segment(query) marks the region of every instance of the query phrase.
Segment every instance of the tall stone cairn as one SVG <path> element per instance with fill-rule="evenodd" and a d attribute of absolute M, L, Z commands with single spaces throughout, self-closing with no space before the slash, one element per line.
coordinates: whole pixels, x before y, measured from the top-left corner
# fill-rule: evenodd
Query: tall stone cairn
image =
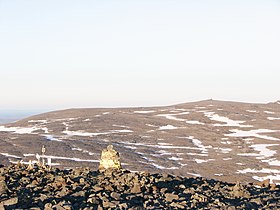
<path fill-rule="evenodd" d="M 106 171 L 107 170 L 116 170 L 121 168 L 121 165 L 119 153 L 115 150 L 113 149 L 113 145 L 108 145 L 106 149 L 102 150 L 100 163 L 99 167 L 99 171 L 102 172 Z"/>

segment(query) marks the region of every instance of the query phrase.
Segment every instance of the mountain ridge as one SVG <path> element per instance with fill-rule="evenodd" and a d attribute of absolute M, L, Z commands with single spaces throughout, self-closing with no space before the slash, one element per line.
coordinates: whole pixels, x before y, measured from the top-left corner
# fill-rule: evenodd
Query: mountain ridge
<path fill-rule="evenodd" d="M 179 106 L 183 106 L 187 104 L 191 104 L 206 103 L 210 102 L 215 103 L 224 103 L 235 104 L 233 103 L 240 104 L 252 104 L 257 105 L 276 104 L 280 104 L 280 100 L 273 102 L 264 103 L 254 102 L 256 103 L 248 102 L 243 102 L 228 100 L 223 100 L 209 99 L 205 99 L 203 100 L 195 101 L 178 103 L 174 104 L 166 105 L 146 106 L 135 106 L 129 107 L 131 106 L 112 107 L 86 107 L 72 108 L 60 109 L 46 112 L 34 115 L 18 120 L 19 121 L 35 117 L 43 115 L 48 114 L 59 112 L 69 111 L 82 110 L 92 110 L 97 109 L 102 110 L 102 109 L 106 110 L 117 109 L 137 109 L 156 108 L 172 107 Z"/>

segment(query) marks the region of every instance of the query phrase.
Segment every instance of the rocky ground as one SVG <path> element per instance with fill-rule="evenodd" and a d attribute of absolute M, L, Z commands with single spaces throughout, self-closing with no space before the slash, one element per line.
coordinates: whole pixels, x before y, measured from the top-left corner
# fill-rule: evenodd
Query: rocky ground
<path fill-rule="evenodd" d="M 0 209 L 99 209 L 214 209 L 226 209 L 230 210 L 239 209 L 280 209 L 280 186 L 263 182 L 257 187 L 251 184 L 243 185 L 239 183 L 232 184 L 211 179 L 196 177 L 189 178 L 164 174 L 141 172 L 134 173 L 124 169 L 114 170 L 115 171 L 108 170 L 104 172 L 93 171 L 88 168 L 81 168 L 66 170 L 61 170 L 56 168 L 48 169 L 36 166 L 30 170 L 26 165 L 17 164 L 8 167 L 0 166 Z"/>

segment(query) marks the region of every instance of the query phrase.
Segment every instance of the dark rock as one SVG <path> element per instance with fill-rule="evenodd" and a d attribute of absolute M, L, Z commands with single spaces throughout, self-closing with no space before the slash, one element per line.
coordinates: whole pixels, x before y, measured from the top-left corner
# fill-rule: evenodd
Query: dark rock
<path fill-rule="evenodd" d="M 44 208 L 45 210 L 49 210 L 53 209 L 52 206 L 54 206 L 50 203 L 46 203 L 44 206 Z"/>
<path fill-rule="evenodd" d="M 270 185 L 270 179 L 267 179 L 263 181 L 258 183 L 257 184 L 262 187 L 269 187 Z"/>
<path fill-rule="evenodd" d="M 39 198 L 42 202 L 43 202 L 48 199 L 48 196 L 44 194 L 41 194 Z"/>
<path fill-rule="evenodd" d="M 87 200 L 88 203 L 95 204 L 97 205 L 100 204 L 99 199 L 96 197 L 95 196 L 93 193 L 92 196 L 91 194 Z"/>
<path fill-rule="evenodd" d="M 1 182 L 0 180 L 0 195 L 3 194 L 7 193 L 8 192 L 8 188 L 6 183 L 3 179 Z"/>
<path fill-rule="evenodd" d="M 85 191 L 80 191 L 73 193 L 72 196 L 77 197 L 85 197 Z"/>
<path fill-rule="evenodd" d="M 110 195 L 112 198 L 116 200 L 120 200 L 121 196 L 121 194 L 116 192 L 112 192 Z"/>
<path fill-rule="evenodd" d="M 120 209 L 128 209 L 128 207 L 127 203 L 122 203 L 118 205 Z"/>
<path fill-rule="evenodd" d="M 172 202 L 174 200 L 178 200 L 179 198 L 179 196 L 175 194 L 170 193 L 166 193 L 165 196 L 165 200 L 168 202 Z"/>
<path fill-rule="evenodd" d="M 82 184 L 86 181 L 85 180 L 84 178 L 80 178 L 79 181 L 80 184 Z"/>
<path fill-rule="evenodd" d="M 254 198 L 256 199 L 251 199 L 251 202 L 253 202 L 259 205 L 263 204 L 262 203 L 262 202 L 261 198 Z"/>
<path fill-rule="evenodd" d="M 165 193 L 168 189 L 169 188 L 164 188 L 160 189 L 161 194 L 162 193 Z"/>
<path fill-rule="evenodd" d="M 103 201 L 102 205 L 103 205 L 104 208 L 115 208 L 116 206 L 116 204 L 108 201 Z"/>
<path fill-rule="evenodd" d="M 114 191 L 114 188 L 110 185 L 105 185 L 104 189 L 108 191 Z"/>
<path fill-rule="evenodd" d="M 227 205 L 226 210 L 236 210 L 235 206 L 228 206 Z"/>
<path fill-rule="evenodd" d="M 250 197 L 250 193 L 246 190 L 244 186 L 239 183 L 237 183 L 232 189 L 232 190 L 231 194 L 235 197 L 239 198 L 243 197 L 247 198 Z"/>
<path fill-rule="evenodd" d="M 92 189 L 95 193 L 96 192 L 104 190 L 103 188 L 95 185 L 95 187 L 94 185 Z"/>
<path fill-rule="evenodd" d="M 1 202 L 1 204 L 5 205 L 3 206 L 7 206 L 16 205 L 18 202 L 18 197 L 12 197 L 14 198 L 10 198 Z"/>
<path fill-rule="evenodd" d="M 171 206 L 178 209 L 185 209 L 185 206 L 179 203 L 172 202 L 170 205 Z"/>
<path fill-rule="evenodd" d="M 140 183 L 135 183 L 133 187 L 131 189 L 131 193 L 132 193 L 136 194 L 141 192 L 141 187 Z"/>

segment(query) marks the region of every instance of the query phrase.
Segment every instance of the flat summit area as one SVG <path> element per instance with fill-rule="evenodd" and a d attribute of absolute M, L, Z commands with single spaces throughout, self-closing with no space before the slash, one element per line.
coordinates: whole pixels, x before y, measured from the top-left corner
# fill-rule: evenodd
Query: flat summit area
<path fill-rule="evenodd" d="M 110 144 L 119 152 L 123 168 L 132 171 L 143 171 L 157 173 L 164 173 L 187 177 L 202 177 L 229 182 L 256 182 L 268 179 L 272 183 L 280 184 L 280 102 L 261 104 L 244 103 L 209 100 L 203 101 L 160 107 L 116 108 L 101 108 L 71 109 L 46 113 L 27 118 L 13 123 L 0 126 L 0 162 L 5 165 L 18 162 L 26 163 L 30 160 L 36 160 L 36 154 L 41 154 L 41 149 L 44 144 L 46 150 L 45 155 L 51 160 L 53 165 L 62 169 L 74 168 L 83 166 L 97 170 L 101 151 Z"/>

